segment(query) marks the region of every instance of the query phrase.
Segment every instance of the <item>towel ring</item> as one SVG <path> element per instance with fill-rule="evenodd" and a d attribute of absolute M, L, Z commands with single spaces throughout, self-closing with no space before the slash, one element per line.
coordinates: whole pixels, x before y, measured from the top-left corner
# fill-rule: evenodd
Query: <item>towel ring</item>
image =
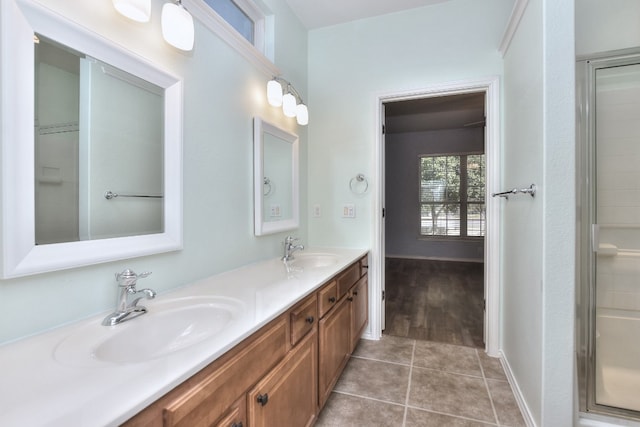
<path fill-rule="evenodd" d="M 359 173 L 354 177 L 350 180 L 350 184 L 349 185 L 352 192 L 356 194 L 363 194 L 367 192 L 368 188 L 368 182 L 364 174 Z M 361 183 L 364 182 L 364 189 L 361 191 L 357 191 L 356 187 L 358 183 Z"/>
<path fill-rule="evenodd" d="M 263 180 L 263 196 L 267 196 L 271 194 L 273 188 L 271 182 L 271 181 L 268 177 L 264 177 Z"/>

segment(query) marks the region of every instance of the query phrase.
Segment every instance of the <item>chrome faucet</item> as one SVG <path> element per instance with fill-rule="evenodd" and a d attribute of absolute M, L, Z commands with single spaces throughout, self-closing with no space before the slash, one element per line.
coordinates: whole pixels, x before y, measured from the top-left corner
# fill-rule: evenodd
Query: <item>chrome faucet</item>
<path fill-rule="evenodd" d="M 291 236 L 286 236 L 284 244 L 284 254 L 282 259 L 285 263 L 294 259 L 293 253 L 298 250 L 303 250 L 305 246 L 301 245 L 294 245 L 299 242 L 299 238 L 295 238 Z"/>
<path fill-rule="evenodd" d="M 113 326 L 141 315 L 147 312 L 146 307 L 137 305 L 140 299 L 144 298 L 149 299 L 155 298 L 156 292 L 150 289 L 137 290 L 136 287 L 137 280 L 149 276 L 152 272 L 146 272 L 138 274 L 129 269 L 127 269 L 120 273 L 116 273 L 115 277 L 118 284 L 118 295 L 116 311 L 115 311 L 103 319 L 102 325 L 109 326 Z"/>

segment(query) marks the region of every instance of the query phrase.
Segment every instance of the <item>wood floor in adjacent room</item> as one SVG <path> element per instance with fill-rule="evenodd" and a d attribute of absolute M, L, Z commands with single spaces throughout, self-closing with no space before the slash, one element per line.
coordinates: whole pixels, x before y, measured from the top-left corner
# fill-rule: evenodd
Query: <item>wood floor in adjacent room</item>
<path fill-rule="evenodd" d="M 385 334 L 390 335 L 479 348 L 483 348 L 484 298 L 484 267 L 482 263 L 425 260 L 393 258 L 386 258 L 386 325 Z"/>

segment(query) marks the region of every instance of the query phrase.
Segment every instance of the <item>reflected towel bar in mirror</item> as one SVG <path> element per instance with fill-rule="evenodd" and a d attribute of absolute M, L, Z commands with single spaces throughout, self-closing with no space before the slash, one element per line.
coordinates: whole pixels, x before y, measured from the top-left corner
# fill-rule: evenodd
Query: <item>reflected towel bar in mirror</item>
<path fill-rule="evenodd" d="M 110 200 L 118 197 L 133 198 L 163 198 L 163 196 L 161 195 L 133 195 L 121 194 L 115 193 L 111 191 L 106 191 L 104 194 L 105 199 Z"/>

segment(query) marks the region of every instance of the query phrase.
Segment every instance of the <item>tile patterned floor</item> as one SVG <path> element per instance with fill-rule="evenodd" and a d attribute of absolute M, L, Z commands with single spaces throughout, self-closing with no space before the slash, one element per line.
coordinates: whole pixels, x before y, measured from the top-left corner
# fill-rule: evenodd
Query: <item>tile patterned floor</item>
<path fill-rule="evenodd" d="M 364 426 L 369 427 L 443 427 L 448 426 L 461 427 L 500 426 L 521 427 L 525 424 L 499 361 L 489 357 L 480 349 L 384 335 L 380 341 L 361 340 L 358 346 L 319 417 L 316 427 Z"/>

